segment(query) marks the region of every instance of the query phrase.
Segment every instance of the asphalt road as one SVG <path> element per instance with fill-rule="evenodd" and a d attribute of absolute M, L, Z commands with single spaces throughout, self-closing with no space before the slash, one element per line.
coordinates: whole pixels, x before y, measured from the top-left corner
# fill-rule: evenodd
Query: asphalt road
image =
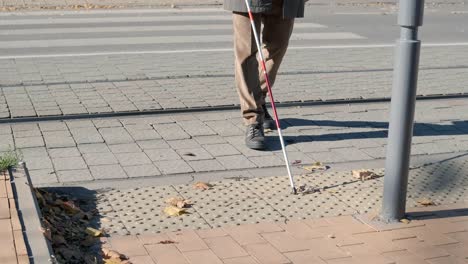
<path fill-rule="evenodd" d="M 232 49 L 232 33 L 230 13 L 217 8 L 201 8 L 199 9 L 161 9 L 127 10 L 67 11 L 58 11 L 15 13 L 0 13 L 0 59 L 27 57 L 74 55 L 143 53 L 147 52 L 160 53 L 189 52 L 200 50 Z M 296 27 L 291 42 L 291 48 L 318 48 L 334 46 L 344 47 L 351 46 L 392 46 L 399 34 L 399 28 L 396 24 L 397 16 L 396 10 L 367 9 L 332 10 L 328 7 L 313 6 L 307 8 L 305 18 L 297 20 Z M 425 45 L 460 46 L 468 46 L 468 12 L 454 9 L 448 10 L 431 9 L 426 11 L 425 21 L 420 36 Z"/>

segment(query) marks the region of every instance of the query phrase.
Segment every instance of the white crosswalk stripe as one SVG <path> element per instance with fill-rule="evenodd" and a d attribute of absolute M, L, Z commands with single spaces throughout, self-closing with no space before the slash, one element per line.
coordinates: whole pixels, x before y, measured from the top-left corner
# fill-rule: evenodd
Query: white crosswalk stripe
<path fill-rule="evenodd" d="M 0 21 L 0 57 L 11 56 L 23 56 L 33 54 L 39 55 L 60 53 L 69 54 L 89 53 L 116 52 L 152 51 L 171 52 L 178 50 L 201 50 L 232 47 L 232 17 L 230 13 L 219 9 L 212 9 L 152 10 L 118 10 L 114 12 L 106 10 L 87 12 L 79 12 L 69 11 L 56 13 L 48 11 L 32 13 L 28 16 L 24 13 L 2 15 Z M 309 41 L 344 40 L 358 40 L 366 38 L 351 32 L 336 32 L 325 25 L 308 21 L 296 20 L 295 30 L 291 38 L 291 43 L 300 43 L 305 44 Z"/>

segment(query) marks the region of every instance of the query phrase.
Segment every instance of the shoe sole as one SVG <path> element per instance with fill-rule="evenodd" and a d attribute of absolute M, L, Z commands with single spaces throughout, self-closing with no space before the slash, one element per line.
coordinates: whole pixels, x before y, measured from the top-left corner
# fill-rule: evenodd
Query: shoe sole
<path fill-rule="evenodd" d="M 251 149 L 258 150 L 262 150 L 266 149 L 266 147 L 265 143 L 258 142 L 256 143 L 246 143 L 246 146 Z"/>

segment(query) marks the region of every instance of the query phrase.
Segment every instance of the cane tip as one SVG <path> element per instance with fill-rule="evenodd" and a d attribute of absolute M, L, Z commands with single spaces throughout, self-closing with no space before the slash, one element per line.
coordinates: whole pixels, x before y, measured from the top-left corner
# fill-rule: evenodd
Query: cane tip
<path fill-rule="evenodd" d="M 292 193 L 293 195 L 297 195 L 298 193 L 297 194 L 297 189 L 294 187 L 293 186 Z"/>

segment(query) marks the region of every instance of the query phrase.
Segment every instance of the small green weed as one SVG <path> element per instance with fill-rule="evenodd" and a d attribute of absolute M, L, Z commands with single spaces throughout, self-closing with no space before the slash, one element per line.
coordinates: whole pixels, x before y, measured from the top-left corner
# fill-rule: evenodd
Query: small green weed
<path fill-rule="evenodd" d="M 18 151 L 9 150 L 1 155 L 0 156 L 0 171 L 6 170 L 7 169 L 11 167 L 15 167 L 22 159 L 22 154 Z"/>

